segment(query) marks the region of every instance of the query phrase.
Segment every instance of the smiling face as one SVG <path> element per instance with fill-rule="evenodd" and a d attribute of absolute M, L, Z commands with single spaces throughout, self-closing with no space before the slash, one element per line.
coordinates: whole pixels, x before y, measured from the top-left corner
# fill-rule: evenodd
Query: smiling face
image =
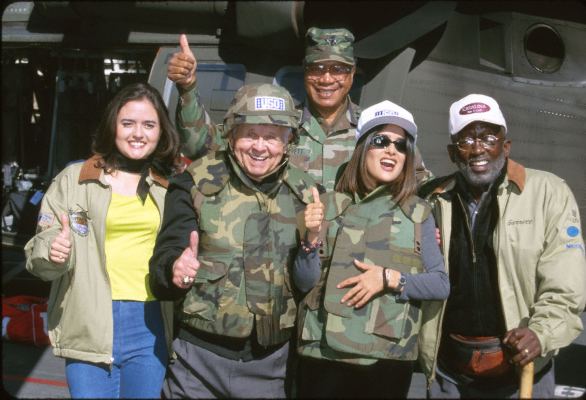
<path fill-rule="evenodd" d="M 150 101 L 144 99 L 140 100 L 129 101 L 119 110 L 116 121 L 116 135 L 115 144 L 120 153 L 127 158 L 136 160 L 148 158 L 155 150 L 159 141 L 160 135 L 160 127 L 158 115 L 153 105 Z"/>
<path fill-rule="evenodd" d="M 391 144 L 383 148 L 376 147 L 370 144 L 365 155 L 365 162 L 368 179 L 373 181 L 374 187 L 393 182 L 399 177 L 404 167 L 406 158 L 406 154 L 397 150 L 397 145 Z M 402 127 L 392 124 L 387 124 L 378 132 L 374 135 L 383 135 L 394 142 L 400 140 L 406 140 L 406 134 Z M 372 137 L 367 139 L 372 141 Z"/>
<path fill-rule="evenodd" d="M 498 177 L 509 155 L 511 142 L 507 140 L 502 130 L 497 126 L 481 122 L 473 122 L 452 137 L 452 144 L 448 146 L 448 151 L 451 159 L 458 167 L 460 172 L 471 186 L 480 190 L 484 190 L 489 185 Z M 490 135 L 494 136 L 499 140 L 494 144 L 483 145 L 483 139 L 487 143 Z M 458 145 L 458 143 L 463 143 L 466 138 L 474 139 L 473 145 L 469 146 Z"/>
<path fill-rule="evenodd" d="M 230 145 L 235 157 L 247 176 L 254 180 L 259 181 L 267 175 L 275 171 L 282 161 L 286 147 L 291 137 L 291 129 L 287 127 L 275 125 L 253 124 L 242 124 L 235 127 L 230 137 Z"/>
<path fill-rule="evenodd" d="M 352 86 L 355 68 L 346 64 L 334 61 L 325 61 L 317 63 L 322 65 L 321 72 L 312 65 L 312 68 L 306 68 L 304 76 L 304 86 L 310 102 L 315 109 L 321 114 L 325 116 L 335 113 L 343 106 L 346 98 Z M 332 68 L 333 65 L 340 65 L 336 68 Z"/>

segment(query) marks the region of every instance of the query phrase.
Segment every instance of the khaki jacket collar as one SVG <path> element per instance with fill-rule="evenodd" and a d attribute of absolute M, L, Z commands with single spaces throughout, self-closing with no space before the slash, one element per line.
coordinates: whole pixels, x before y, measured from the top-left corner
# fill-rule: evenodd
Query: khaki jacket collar
<path fill-rule="evenodd" d="M 80 172 L 78 183 L 82 183 L 88 181 L 95 180 L 100 182 L 103 184 L 107 184 L 103 179 L 103 169 L 96 166 L 101 159 L 102 161 L 102 157 L 98 155 L 95 155 L 85 161 Z M 159 175 L 151 168 L 147 182 L 150 186 L 153 182 L 153 181 L 166 188 L 167 188 L 169 183 L 167 179 Z"/>
<path fill-rule="evenodd" d="M 507 159 L 507 180 L 503 184 L 508 185 L 507 181 L 512 183 L 517 186 L 517 187 L 521 193 L 525 187 L 526 175 L 525 167 L 511 159 Z M 444 182 L 434 189 L 432 193 L 444 193 L 450 191 L 454 188 L 455 184 L 455 174 L 453 174 L 450 179 L 446 179 Z"/>

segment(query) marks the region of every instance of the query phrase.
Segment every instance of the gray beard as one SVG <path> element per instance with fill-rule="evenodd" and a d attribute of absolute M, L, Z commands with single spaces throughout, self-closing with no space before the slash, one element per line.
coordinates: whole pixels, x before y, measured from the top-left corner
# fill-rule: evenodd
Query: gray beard
<path fill-rule="evenodd" d="M 483 173 L 475 173 L 468 164 L 472 160 L 468 160 L 467 164 L 457 160 L 456 164 L 460 172 L 467 182 L 470 185 L 474 187 L 485 187 L 490 185 L 496 180 L 505 164 L 506 160 L 504 152 L 501 152 L 498 158 L 489 162 L 487 171 Z"/>

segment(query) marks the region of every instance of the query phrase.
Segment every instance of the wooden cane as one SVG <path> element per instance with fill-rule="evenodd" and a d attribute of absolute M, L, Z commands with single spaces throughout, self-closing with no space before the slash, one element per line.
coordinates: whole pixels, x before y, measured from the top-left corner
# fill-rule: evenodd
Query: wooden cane
<path fill-rule="evenodd" d="M 522 367 L 520 377 L 520 386 L 519 399 L 532 399 L 532 392 L 534 372 L 534 362 L 532 361 Z"/>

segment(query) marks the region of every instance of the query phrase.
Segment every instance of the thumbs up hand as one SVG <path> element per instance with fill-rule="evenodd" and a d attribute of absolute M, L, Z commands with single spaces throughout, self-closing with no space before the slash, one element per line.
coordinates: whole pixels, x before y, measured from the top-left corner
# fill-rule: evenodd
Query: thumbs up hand
<path fill-rule="evenodd" d="M 49 254 L 49 259 L 54 263 L 59 264 L 63 264 L 68 258 L 70 254 L 71 250 L 70 229 L 69 224 L 69 220 L 67 214 L 63 214 L 60 216 L 60 220 L 62 227 L 61 231 L 53 241 L 52 241 Z"/>
<path fill-rule="evenodd" d="M 313 202 L 307 205 L 304 214 L 304 219 L 305 225 L 307 232 L 307 240 L 312 244 L 316 242 L 318 238 L 322 228 L 324 217 L 324 205 L 320 202 L 319 192 L 316 187 L 312 187 Z"/>
<path fill-rule="evenodd" d="M 199 237 L 197 231 L 191 231 L 189 245 L 175 261 L 173 265 L 173 273 L 172 282 L 178 287 L 184 289 L 192 285 L 200 265 L 198 258 L 198 249 Z"/>
<path fill-rule="evenodd" d="M 196 78 L 196 71 L 197 63 L 194 55 L 189 46 L 187 38 L 185 34 L 181 34 L 179 42 L 180 46 L 180 51 L 173 54 L 171 58 L 169 59 L 167 69 L 167 77 L 181 87 L 186 88 L 195 82 Z"/>

